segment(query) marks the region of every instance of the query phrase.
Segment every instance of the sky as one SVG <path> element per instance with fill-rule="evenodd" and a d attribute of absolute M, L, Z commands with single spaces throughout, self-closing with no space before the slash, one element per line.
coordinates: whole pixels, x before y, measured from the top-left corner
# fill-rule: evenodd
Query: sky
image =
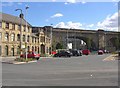
<path fill-rule="evenodd" d="M 65 2 L 56 2 L 56 0 L 52 0 L 51 2 L 2 2 L 2 12 L 5 13 L 10 14 L 15 16 L 19 16 L 20 12 L 21 11 L 15 11 L 15 9 L 22 9 L 25 19 L 33 26 L 41 27 L 45 26 L 49 26 L 51 25 L 56 28 L 65 28 L 89 30 L 95 30 L 102 29 L 110 31 L 118 31 L 118 2 L 78 2 L 75 0 L 68 0 Z M 27 9 L 27 15 L 26 13 L 25 6 L 29 6 L 29 9 Z"/>

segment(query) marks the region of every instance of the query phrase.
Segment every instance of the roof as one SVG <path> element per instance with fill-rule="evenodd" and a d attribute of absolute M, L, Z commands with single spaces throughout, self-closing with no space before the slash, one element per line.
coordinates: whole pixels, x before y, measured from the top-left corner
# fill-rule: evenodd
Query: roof
<path fill-rule="evenodd" d="M 20 23 L 22 19 L 22 25 L 26 25 L 26 20 L 19 17 L 7 14 L 3 13 L 0 12 L 0 16 L 2 16 L 2 21 L 10 22 L 13 23 L 20 24 Z M 27 21 L 27 25 L 32 26 L 28 23 Z"/>

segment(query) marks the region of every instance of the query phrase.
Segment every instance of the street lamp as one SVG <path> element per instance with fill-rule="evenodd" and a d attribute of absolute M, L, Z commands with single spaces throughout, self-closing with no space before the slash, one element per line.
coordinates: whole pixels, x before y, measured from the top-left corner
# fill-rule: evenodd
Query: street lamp
<path fill-rule="evenodd" d="M 26 55 L 25 56 L 27 62 L 27 35 L 26 33 L 25 40 L 25 49 Z M 26 21 L 25 19 L 26 23 L 26 31 L 25 31 L 27 34 L 27 9 L 30 7 L 26 6 L 25 10 L 26 8 Z"/>
<path fill-rule="evenodd" d="M 51 56 L 52 54 L 52 26 L 51 28 Z M 52 23 L 51 26 L 53 25 Z"/>
<path fill-rule="evenodd" d="M 66 43 L 67 47 L 66 47 L 68 50 L 68 41 L 69 43 L 68 36 L 68 28 L 67 30 L 67 45 Z"/>
<path fill-rule="evenodd" d="M 20 25 L 21 23 L 20 30 L 20 54 L 22 54 L 21 49 L 22 51 L 22 18 L 20 18 Z M 22 16 L 23 13 L 22 13 L 22 9 L 16 9 L 15 11 L 18 11 L 19 10 L 21 13 L 20 15 Z"/>
<path fill-rule="evenodd" d="M 74 31 L 74 35 L 75 45 L 75 50 L 76 48 L 76 31 Z M 75 29 L 74 28 L 74 30 L 75 30 Z"/>

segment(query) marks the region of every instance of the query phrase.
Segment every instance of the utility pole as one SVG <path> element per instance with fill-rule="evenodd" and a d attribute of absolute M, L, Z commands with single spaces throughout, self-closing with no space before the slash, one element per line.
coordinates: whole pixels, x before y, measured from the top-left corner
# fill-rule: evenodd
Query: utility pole
<path fill-rule="evenodd" d="M 22 54 L 22 18 L 20 18 L 20 54 Z M 23 9 L 16 9 L 15 11 L 16 11 L 20 10 L 21 14 L 20 12 L 21 17 L 23 15 L 22 10 Z"/>
<path fill-rule="evenodd" d="M 26 54 L 25 57 L 27 62 L 27 27 L 28 29 L 27 24 L 27 9 L 30 7 L 26 6 L 25 10 L 26 8 L 26 29 L 25 33 L 26 31 L 25 42 L 25 50 Z"/>
<path fill-rule="evenodd" d="M 52 31 L 52 25 L 54 24 L 51 24 L 51 56 L 52 54 L 52 33 L 53 29 Z"/>

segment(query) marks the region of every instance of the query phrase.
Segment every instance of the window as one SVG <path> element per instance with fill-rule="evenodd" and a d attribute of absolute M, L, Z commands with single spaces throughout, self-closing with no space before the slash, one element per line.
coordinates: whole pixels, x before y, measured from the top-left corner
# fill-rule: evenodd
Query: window
<path fill-rule="evenodd" d="M 2 22 L 0 22 L 0 28 L 2 28 Z"/>
<path fill-rule="evenodd" d="M 18 24 L 18 30 L 22 29 L 21 28 L 20 24 L 19 26 Z"/>
<path fill-rule="evenodd" d="M 17 34 L 17 41 L 20 41 L 20 34 Z"/>
<path fill-rule="evenodd" d="M 41 36 L 41 42 L 45 42 L 45 37 L 43 36 Z"/>
<path fill-rule="evenodd" d="M 34 43 L 34 37 L 32 37 L 32 43 Z"/>
<path fill-rule="evenodd" d="M 38 48 L 38 54 L 39 52 L 39 46 Z"/>
<path fill-rule="evenodd" d="M 14 56 L 14 46 L 12 46 L 11 49 L 11 55 Z"/>
<path fill-rule="evenodd" d="M 15 30 L 15 24 L 12 24 L 12 29 Z"/>
<path fill-rule="evenodd" d="M 29 42 L 30 38 L 28 34 L 27 38 L 27 42 Z"/>
<path fill-rule="evenodd" d="M 5 55 L 8 56 L 8 46 L 6 44 L 5 49 Z"/>
<path fill-rule="evenodd" d="M 24 26 L 24 33 L 26 30 L 26 26 Z"/>
<path fill-rule="evenodd" d="M 2 39 L 2 33 L 0 31 L 0 42 Z"/>
<path fill-rule="evenodd" d="M 36 42 L 36 37 L 35 39 L 35 44 Z"/>
<path fill-rule="evenodd" d="M 39 42 L 39 37 L 38 39 L 38 44 Z"/>
<path fill-rule="evenodd" d="M 2 54 L 2 49 L 0 45 L 0 57 Z"/>
<path fill-rule="evenodd" d="M 23 42 L 25 42 L 25 35 L 23 35 Z"/>
<path fill-rule="evenodd" d="M 9 29 L 9 23 L 6 23 L 6 28 Z"/>
<path fill-rule="evenodd" d="M 28 49 L 29 52 L 30 50 L 30 46 L 29 45 L 27 49 Z"/>
<path fill-rule="evenodd" d="M 30 28 L 28 26 L 28 32 L 30 32 Z"/>
<path fill-rule="evenodd" d="M 15 41 L 15 34 L 11 34 L 11 41 Z"/>
<path fill-rule="evenodd" d="M 32 45 L 32 51 L 34 51 L 34 47 Z"/>
<path fill-rule="evenodd" d="M 35 51 L 37 51 L 37 47 L 35 45 Z"/>
<path fill-rule="evenodd" d="M 7 33 L 5 33 L 5 41 L 8 41 L 9 39 L 9 34 Z"/>

